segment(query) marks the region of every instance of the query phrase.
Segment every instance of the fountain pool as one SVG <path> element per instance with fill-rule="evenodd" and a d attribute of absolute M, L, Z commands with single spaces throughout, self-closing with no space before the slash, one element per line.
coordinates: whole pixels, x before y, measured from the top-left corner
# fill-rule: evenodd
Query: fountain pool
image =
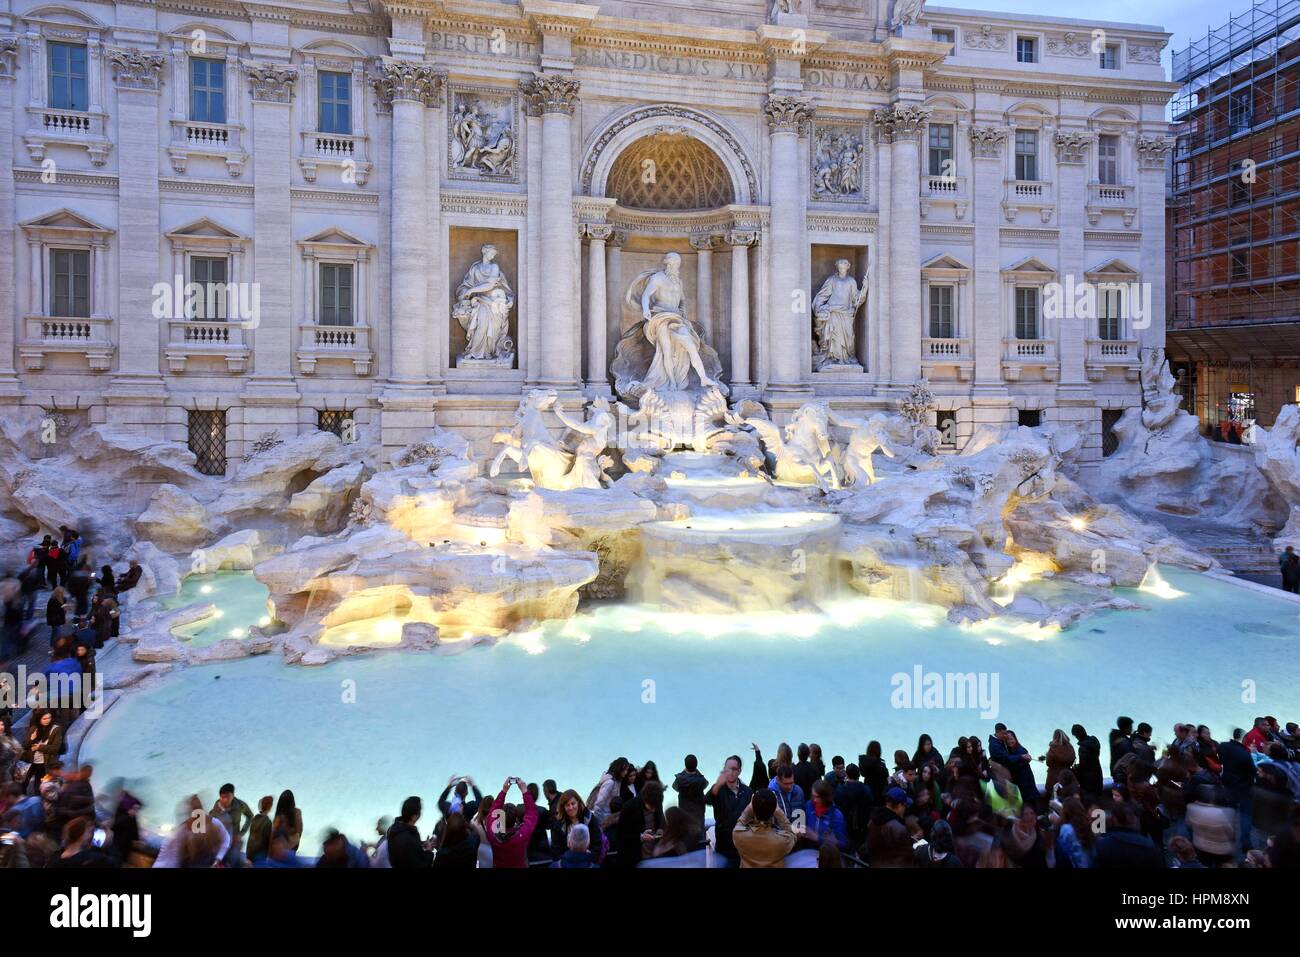
<path fill-rule="evenodd" d="M 169 611 L 195 604 L 213 604 L 217 606 L 217 614 L 174 628 L 173 633 L 192 647 L 204 647 L 226 638 L 246 639 L 250 625 L 269 625 L 268 589 L 247 572 L 223 571 L 186 577 L 177 593 L 161 601 L 159 606 Z"/>
<path fill-rule="evenodd" d="M 711 777 L 727 755 L 739 752 L 749 765 L 751 740 L 769 757 L 780 740 L 820 742 L 827 753 L 855 760 L 870 739 L 911 752 L 921 731 L 930 733 L 945 753 L 960 735 L 989 735 L 996 720 L 1011 726 L 1036 756 L 1044 752 L 1053 730 L 1079 720 L 1102 739 L 1120 712 L 1154 725 L 1158 744 L 1168 740 L 1175 720 L 1206 722 L 1219 737 L 1267 712 L 1285 720 L 1300 711 L 1300 606 L 1193 573 L 1163 568 L 1166 589 L 1120 592 L 1149 606 L 1149 611 L 1104 611 L 1062 631 L 998 619 L 967 627 L 952 626 L 936 606 L 863 598 L 834 603 L 822 614 L 672 614 L 626 605 L 608 605 L 459 655 L 393 654 L 342 659 L 319 669 L 287 667 L 275 656 L 186 668 L 120 700 L 92 727 L 79 756 L 96 764 L 98 782 L 122 775 L 145 801 L 144 818 L 151 827 L 167 825 L 179 797 L 197 790 L 209 804 L 224 781 L 233 781 L 246 802 L 290 786 L 304 811 L 307 849 L 328 825 L 368 838 L 379 815 L 393 815 L 409 793 L 434 801 L 451 772 L 473 774 L 485 790 L 516 774 L 539 782 L 546 777 L 586 794 L 611 758 L 654 759 L 667 780 L 690 750 Z M 910 695 L 899 701 L 897 674 L 910 676 L 922 672 L 983 674 L 996 707 L 914 709 Z M 1255 703 L 1242 703 L 1246 681 L 1254 682 Z"/>

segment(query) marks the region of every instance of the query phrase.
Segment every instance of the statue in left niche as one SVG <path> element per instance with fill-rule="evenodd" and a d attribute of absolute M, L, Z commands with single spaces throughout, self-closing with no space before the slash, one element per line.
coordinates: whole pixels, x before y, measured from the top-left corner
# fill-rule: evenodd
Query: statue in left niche
<path fill-rule="evenodd" d="M 496 263 L 497 249 L 492 243 L 481 246 L 482 258 L 467 271 L 457 290 L 452 315 L 466 332 L 466 345 L 458 360 L 458 364 L 468 360 L 479 360 L 505 366 L 513 365 L 515 345 L 509 335 L 509 314 L 515 303 L 515 296 L 500 266 Z"/>

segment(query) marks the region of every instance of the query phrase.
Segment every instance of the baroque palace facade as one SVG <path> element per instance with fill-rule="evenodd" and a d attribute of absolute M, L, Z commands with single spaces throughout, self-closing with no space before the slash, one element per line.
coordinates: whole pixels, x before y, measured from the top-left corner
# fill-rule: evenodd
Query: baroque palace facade
<path fill-rule="evenodd" d="M 467 433 L 483 451 L 529 389 L 550 387 L 572 401 L 612 393 L 616 345 L 642 312 L 628 285 L 676 252 L 689 315 L 716 354 L 732 398 L 758 398 L 779 419 L 807 400 L 858 411 L 891 407 L 921 377 L 928 380 L 953 449 L 983 423 L 1078 422 L 1086 433 L 1085 459 L 1095 464 L 1118 411 L 1140 403 L 1140 349 L 1163 346 L 1168 84 L 1159 57 L 1168 37 L 1160 28 L 930 8 L 915 0 L 605 0 L 593 4 L 538 0 L 0 0 L 0 305 L 0 400 L 203 446 L 207 465 L 244 454 L 263 434 L 376 423 L 389 450 L 408 444 L 434 423 Z M 1094 316 L 1070 305 L 1085 282 L 1102 286 Z"/>

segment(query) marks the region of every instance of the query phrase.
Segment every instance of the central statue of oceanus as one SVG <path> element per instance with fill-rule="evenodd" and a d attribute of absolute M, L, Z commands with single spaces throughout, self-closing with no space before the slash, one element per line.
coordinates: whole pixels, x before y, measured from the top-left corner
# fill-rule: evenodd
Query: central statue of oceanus
<path fill-rule="evenodd" d="M 671 252 L 664 256 L 660 269 L 643 271 L 632 281 L 625 298 L 625 306 L 640 313 L 641 318 L 626 330 L 617 345 L 611 369 L 618 394 L 629 400 L 637 400 L 646 392 L 704 392 L 712 388 L 727 392 L 720 379 L 722 368 L 717 353 L 704 340 L 701 328 L 687 316 L 680 272 L 681 256 Z"/>

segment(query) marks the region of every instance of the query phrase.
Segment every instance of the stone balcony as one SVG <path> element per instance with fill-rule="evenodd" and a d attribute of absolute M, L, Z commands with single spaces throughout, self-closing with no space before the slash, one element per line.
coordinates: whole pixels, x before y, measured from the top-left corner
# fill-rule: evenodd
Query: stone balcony
<path fill-rule="evenodd" d="M 28 107 L 28 130 L 23 138 L 32 162 L 42 163 L 51 145 L 70 145 L 85 148 L 93 165 L 99 167 L 104 165 L 113 146 L 106 132 L 107 114 L 36 107 Z"/>
<path fill-rule="evenodd" d="M 954 377 L 958 380 L 965 381 L 970 379 L 974 364 L 971 339 L 965 338 L 939 338 L 925 337 L 922 341 L 922 366 L 924 377 L 933 380 L 950 379 Z"/>
<path fill-rule="evenodd" d="M 168 151 L 174 171 L 180 175 L 186 172 L 190 156 L 213 156 L 224 161 L 231 176 L 240 177 L 249 154 L 243 149 L 243 135 L 244 129 L 241 125 L 179 120 L 171 120 L 172 138 Z"/>
<path fill-rule="evenodd" d="M 1036 212 L 1043 224 L 1049 223 L 1055 208 L 1055 200 L 1053 186 L 1050 182 L 1037 180 L 1019 180 L 1009 179 L 1004 181 L 1005 192 L 1002 206 L 1007 222 L 1014 222 L 1022 211 L 1032 213 Z"/>
<path fill-rule="evenodd" d="M 334 360 L 351 361 L 356 375 L 368 375 L 374 359 L 370 341 L 370 327 L 363 326 L 320 325 L 305 323 L 299 325 L 300 341 L 297 356 L 300 371 L 305 374 L 316 373 L 318 362 Z"/>
<path fill-rule="evenodd" d="M 169 370 L 174 373 L 185 372 L 192 361 L 198 359 L 214 359 L 224 361 L 228 373 L 242 373 L 246 371 L 250 350 L 245 341 L 243 324 L 236 321 L 187 319 L 169 321 L 169 340 L 164 350 Z"/>
<path fill-rule="evenodd" d="M 920 190 L 920 213 L 923 219 L 927 216 L 933 206 L 951 206 L 956 219 L 963 219 L 969 207 L 970 202 L 966 176 L 923 175 L 921 179 Z"/>
<path fill-rule="evenodd" d="M 1059 375 L 1059 359 L 1056 341 L 1048 339 L 1019 339 L 1009 338 L 1004 340 L 1004 349 L 1002 365 L 1004 378 L 1008 381 L 1018 381 L 1029 376 L 1038 376 L 1045 381 L 1054 381 Z"/>
<path fill-rule="evenodd" d="M 1135 186 L 1090 183 L 1088 187 L 1088 198 L 1086 213 L 1090 225 L 1097 226 L 1104 212 L 1116 212 L 1121 214 L 1125 227 L 1130 227 L 1137 214 Z"/>
<path fill-rule="evenodd" d="M 107 317 L 43 317 L 27 316 L 24 321 L 24 339 L 19 345 L 20 358 L 26 371 L 40 371 L 45 368 L 47 356 L 58 354 L 78 355 L 84 357 L 91 371 L 105 371 L 111 368 L 114 346 L 110 339 L 112 319 Z"/>
<path fill-rule="evenodd" d="M 1122 371 L 1128 381 L 1137 381 L 1140 369 L 1140 343 L 1136 340 L 1115 340 L 1091 338 L 1087 340 L 1086 373 L 1090 381 L 1098 381 L 1104 379 L 1108 371 Z"/>
<path fill-rule="evenodd" d="M 369 136 L 359 135 L 326 133 L 303 131 L 301 135 L 301 148 L 298 161 L 304 177 L 310 183 L 316 182 L 319 166 L 336 166 L 342 168 L 351 168 L 356 185 L 364 186 L 373 168 L 369 155 Z"/>

